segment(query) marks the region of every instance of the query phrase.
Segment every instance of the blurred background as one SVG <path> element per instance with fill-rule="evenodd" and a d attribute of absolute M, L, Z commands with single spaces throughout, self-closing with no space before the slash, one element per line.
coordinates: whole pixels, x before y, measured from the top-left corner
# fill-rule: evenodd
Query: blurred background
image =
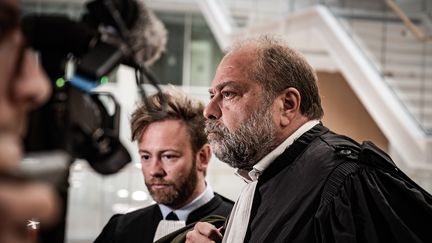
<path fill-rule="evenodd" d="M 164 88 L 173 85 L 204 101 L 208 101 L 208 89 L 217 65 L 225 49 L 237 38 L 268 33 L 279 35 L 287 39 L 291 46 L 302 52 L 317 72 L 325 114 L 323 121 L 325 125 L 337 132 L 348 135 L 360 142 L 364 140 L 371 140 L 388 153 L 403 170 L 428 191 L 432 193 L 432 0 L 426 0 L 314 0 L 143 0 L 147 7 L 153 11 L 166 27 L 168 34 L 166 49 L 161 58 L 149 67 Z M 67 177 L 69 184 L 67 203 L 65 242 L 70 243 L 92 242 L 110 217 L 114 214 L 127 212 L 154 203 L 146 190 L 141 173 L 136 144 L 130 142 L 129 119 L 139 98 L 134 71 L 131 67 L 120 65 L 107 77 L 106 84 L 96 87 L 100 91 L 111 93 L 120 105 L 120 140 L 130 154 L 132 161 L 114 173 L 106 176 L 98 172 L 84 159 L 72 159 Z M 77 20 L 83 15 L 85 0 L 22 0 L 24 14 L 61 14 Z M 207 179 L 214 190 L 231 199 L 236 199 L 243 182 L 233 175 L 233 170 L 213 157 Z M 144 89 L 149 92 L 155 90 L 153 86 L 145 84 Z"/>

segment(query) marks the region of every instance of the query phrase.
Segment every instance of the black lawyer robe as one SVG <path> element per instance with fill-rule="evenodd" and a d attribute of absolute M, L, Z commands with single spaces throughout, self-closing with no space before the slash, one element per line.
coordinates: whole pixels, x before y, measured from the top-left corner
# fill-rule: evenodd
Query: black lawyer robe
<path fill-rule="evenodd" d="M 356 143 L 347 138 L 333 133 L 326 128 L 322 124 L 318 124 L 299 138 L 278 157 L 263 173 L 259 178 L 252 208 L 251 217 L 246 235 L 245 242 L 257 243 L 294 242 L 308 243 L 317 242 L 337 242 L 344 243 L 357 242 L 361 243 L 368 242 L 432 242 L 432 203 L 429 197 L 425 198 L 421 192 L 383 170 L 362 164 L 355 164 L 355 168 L 341 179 L 331 196 L 322 200 L 324 187 L 330 174 L 346 157 L 340 155 L 335 147 Z M 338 141 L 336 145 L 333 141 Z"/>
<path fill-rule="evenodd" d="M 148 207 L 144 208 L 125 214 L 117 214 L 111 217 L 101 233 L 93 243 L 152 243 L 159 221 L 163 219 L 159 206 L 155 204 Z M 216 193 L 215 195 L 210 201 L 199 208 L 191 212 L 187 218 L 186 225 L 195 222 L 208 215 L 217 215 L 227 217 L 232 209 L 233 202 Z"/>

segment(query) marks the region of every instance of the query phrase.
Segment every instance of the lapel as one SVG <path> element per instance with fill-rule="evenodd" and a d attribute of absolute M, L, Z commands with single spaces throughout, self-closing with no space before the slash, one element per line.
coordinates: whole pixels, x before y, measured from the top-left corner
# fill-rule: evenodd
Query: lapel
<path fill-rule="evenodd" d="M 219 196 L 219 195 L 215 193 L 214 197 L 207 203 L 205 204 L 199 208 L 191 212 L 188 217 L 187 220 L 186 224 L 191 224 L 189 223 L 193 222 L 197 221 L 206 216 L 211 214 L 211 212 L 215 210 L 223 201 Z"/>

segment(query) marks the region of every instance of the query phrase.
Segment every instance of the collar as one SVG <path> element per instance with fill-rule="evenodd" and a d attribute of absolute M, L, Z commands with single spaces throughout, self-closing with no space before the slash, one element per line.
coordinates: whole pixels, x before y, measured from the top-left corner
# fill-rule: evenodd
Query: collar
<path fill-rule="evenodd" d="M 196 209 L 209 202 L 214 196 L 214 192 L 210 185 L 206 182 L 206 187 L 204 191 L 196 198 L 191 202 L 183 207 L 179 209 L 174 210 L 171 208 L 167 206 L 162 204 L 158 204 L 159 207 L 161 211 L 163 218 L 163 219 L 172 211 L 174 211 L 180 220 L 186 221 L 190 213 Z"/>
<path fill-rule="evenodd" d="M 299 128 L 285 140 L 273 150 L 259 161 L 258 163 L 254 165 L 252 170 L 249 171 L 240 169 L 236 170 L 236 175 L 240 176 L 247 184 L 258 179 L 258 178 L 268 166 L 292 144 L 297 139 L 306 132 L 308 131 L 316 125 L 321 122 L 318 120 L 310 120 L 304 124 Z"/>

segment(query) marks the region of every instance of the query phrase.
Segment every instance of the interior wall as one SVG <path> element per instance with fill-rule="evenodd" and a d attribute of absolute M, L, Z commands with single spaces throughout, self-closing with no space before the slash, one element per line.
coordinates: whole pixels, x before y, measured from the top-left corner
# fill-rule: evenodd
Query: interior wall
<path fill-rule="evenodd" d="M 373 142 L 383 150 L 388 151 L 389 142 L 375 122 L 362 104 L 341 73 L 337 72 L 325 72 L 321 71 L 317 73 L 318 77 L 318 85 L 320 90 L 324 112 L 323 124 L 335 132 L 346 135 L 361 143 L 364 140 L 369 140 Z"/>

